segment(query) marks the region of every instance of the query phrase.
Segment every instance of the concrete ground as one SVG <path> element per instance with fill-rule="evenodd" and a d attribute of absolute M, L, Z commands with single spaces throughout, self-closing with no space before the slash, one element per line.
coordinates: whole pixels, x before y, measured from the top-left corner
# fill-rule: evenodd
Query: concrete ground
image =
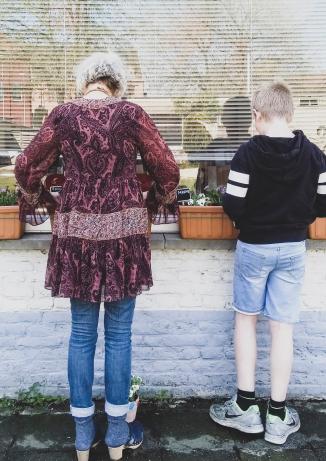
<path fill-rule="evenodd" d="M 326 402 L 295 402 L 295 406 L 301 413 L 302 428 L 300 432 L 290 437 L 288 441 L 282 448 L 266 443 L 262 436 L 254 437 L 220 427 L 210 420 L 207 410 L 211 402 L 199 400 L 190 402 L 178 401 L 168 404 L 160 405 L 147 403 L 142 405 L 138 415 L 145 427 L 145 440 L 143 446 L 134 452 L 126 452 L 123 460 L 142 461 L 259 461 L 326 461 Z M 66 408 L 53 408 L 47 411 L 24 410 L 20 415 L 1 414 L 0 419 L 0 459 L 4 461 L 64 461 L 75 460 L 73 425 Z M 105 445 L 101 444 L 91 454 L 90 461 L 103 461 L 109 459 Z M 100 425 L 105 429 L 105 416 L 100 411 L 96 417 Z M 99 408 L 104 405 L 100 401 Z"/>

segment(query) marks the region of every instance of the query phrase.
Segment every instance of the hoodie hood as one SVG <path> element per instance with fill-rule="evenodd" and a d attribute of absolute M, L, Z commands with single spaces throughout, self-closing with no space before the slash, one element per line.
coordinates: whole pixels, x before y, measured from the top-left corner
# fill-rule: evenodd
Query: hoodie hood
<path fill-rule="evenodd" d="M 249 147 L 253 153 L 253 161 L 258 170 L 265 175 L 277 182 L 286 183 L 290 183 L 297 180 L 305 174 L 305 168 L 302 166 L 305 160 L 304 149 L 306 138 L 302 131 L 294 131 L 294 138 L 282 138 L 270 137 L 263 135 L 254 136 L 249 142 Z"/>

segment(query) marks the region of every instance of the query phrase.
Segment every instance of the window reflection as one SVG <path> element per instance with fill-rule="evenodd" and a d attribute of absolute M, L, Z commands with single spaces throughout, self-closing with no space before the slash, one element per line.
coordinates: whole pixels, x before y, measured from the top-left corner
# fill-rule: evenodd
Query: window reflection
<path fill-rule="evenodd" d="M 205 157 L 211 159 L 200 163 L 195 187 L 197 193 L 202 192 L 206 189 L 216 189 L 218 186 L 226 184 L 230 168 L 229 165 L 240 144 L 248 140 L 250 136 L 249 129 L 251 125 L 251 109 L 249 97 L 241 96 L 236 96 L 226 100 L 223 106 L 220 120 L 225 132 L 223 136 L 219 136 L 213 139 L 204 149 L 204 153 Z"/>
<path fill-rule="evenodd" d="M 121 54 L 128 67 L 130 76 L 127 98 L 141 105 L 149 112 L 180 163 L 182 183 L 198 191 L 225 183 L 231 159 L 238 148 L 251 134 L 249 100 L 253 89 L 263 83 L 278 78 L 283 78 L 293 90 L 296 109 L 293 128 L 301 128 L 322 149 L 326 149 L 326 37 L 321 26 L 326 20 L 326 3 L 320 0 L 285 2 L 281 0 L 209 0 L 201 1 L 179 0 L 177 8 L 174 0 L 119 0 L 112 2 L 97 0 L 50 2 L 19 0 L 12 11 L 12 1 L 3 0 L 0 17 L 0 186 L 13 182 L 12 172 L 15 155 L 27 145 L 41 125 L 44 118 L 56 105 L 75 97 L 73 71 L 75 64 L 87 54 L 95 50 L 113 49 Z"/>

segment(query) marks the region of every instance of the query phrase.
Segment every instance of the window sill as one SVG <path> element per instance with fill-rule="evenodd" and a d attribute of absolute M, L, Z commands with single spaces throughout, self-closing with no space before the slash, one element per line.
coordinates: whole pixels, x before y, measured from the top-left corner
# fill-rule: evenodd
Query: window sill
<path fill-rule="evenodd" d="M 181 250 L 185 251 L 198 250 L 224 250 L 231 251 L 235 249 L 235 240 L 202 240 L 182 239 L 179 234 L 167 233 L 155 233 L 151 235 L 151 248 L 154 250 Z M 51 234 L 34 233 L 27 233 L 19 240 L 0 240 L 0 250 L 35 250 L 46 251 L 49 249 L 51 240 Z M 326 240 L 307 240 L 307 249 L 313 251 L 326 250 Z"/>

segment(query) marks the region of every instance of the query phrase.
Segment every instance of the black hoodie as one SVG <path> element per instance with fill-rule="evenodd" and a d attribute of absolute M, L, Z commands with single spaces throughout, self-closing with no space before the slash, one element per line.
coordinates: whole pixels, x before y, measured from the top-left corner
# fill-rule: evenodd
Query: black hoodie
<path fill-rule="evenodd" d="M 262 135 L 255 136 L 241 146 L 231 162 L 231 169 L 228 181 L 226 194 L 223 199 L 223 205 L 226 212 L 236 224 L 240 231 L 239 239 L 248 243 L 276 243 L 301 241 L 307 238 L 307 226 L 314 221 L 317 216 L 326 216 L 326 157 L 320 149 L 306 138 L 302 131 L 294 131 L 294 138 L 274 138 Z"/>

